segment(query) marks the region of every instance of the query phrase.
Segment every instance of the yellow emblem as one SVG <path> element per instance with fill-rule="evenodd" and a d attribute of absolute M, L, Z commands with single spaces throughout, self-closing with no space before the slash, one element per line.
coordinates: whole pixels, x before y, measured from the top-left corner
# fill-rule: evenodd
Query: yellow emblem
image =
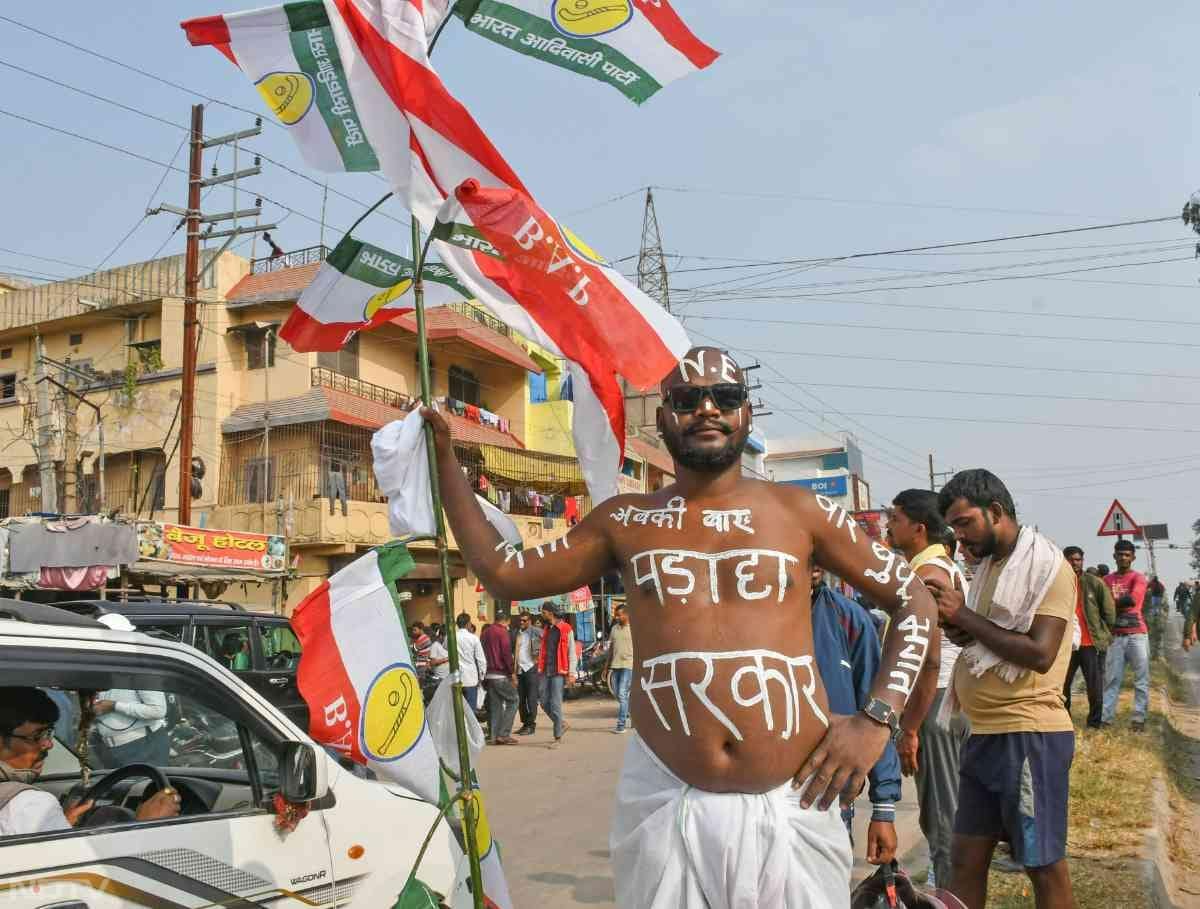
<path fill-rule="evenodd" d="M 416 744 L 424 729 L 424 706 L 418 681 L 412 669 L 408 665 L 394 664 L 380 673 L 371 684 L 364 699 L 360 733 L 360 746 L 365 755 L 376 761 L 391 761 L 402 757 Z"/>
<path fill-rule="evenodd" d="M 384 291 L 377 293 L 368 300 L 364 314 L 364 319 L 369 322 L 378 311 L 405 294 L 411 287 L 414 281 L 406 278 Z"/>
<path fill-rule="evenodd" d="M 568 228 L 560 224 L 559 229 L 564 239 L 572 251 L 580 257 L 595 265 L 602 266 L 606 264 L 604 258 L 580 237 Z"/>
<path fill-rule="evenodd" d="M 565 35 L 572 37 L 588 38 L 608 33 L 620 28 L 631 20 L 634 12 L 632 0 L 554 0 L 552 11 L 552 20 L 555 28 Z"/>
<path fill-rule="evenodd" d="M 481 859 L 487 856 L 492 847 L 492 837 L 485 807 L 482 791 L 478 789 L 473 789 L 468 798 L 472 804 L 476 820 L 476 842 L 479 855 Z M 467 803 L 459 803 L 458 810 L 459 816 L 462 817 Z"/>
<path fill-rule="evenodd" d="M 290 126 L 296 124 L 307 114 L 313 103 L 315 91 L 312 79 L 302 72 L 275 72 L 265 76 L 257 82 L 256 86 L 269 108 L 284 125 Z"/>

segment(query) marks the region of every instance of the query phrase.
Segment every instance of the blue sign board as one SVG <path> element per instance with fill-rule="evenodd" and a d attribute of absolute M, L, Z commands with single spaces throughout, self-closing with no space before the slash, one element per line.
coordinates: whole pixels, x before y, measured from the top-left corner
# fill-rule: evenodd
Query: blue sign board
<path fill-rule="evenodd" d="M 807 488 L 815 494 L 837 497 L 844 496 L 848 493 L 848 477 L 844 475 L 836 475 L 835 476 L 801 479 L 784 481 L 786 485 L 795 485 Z"/>

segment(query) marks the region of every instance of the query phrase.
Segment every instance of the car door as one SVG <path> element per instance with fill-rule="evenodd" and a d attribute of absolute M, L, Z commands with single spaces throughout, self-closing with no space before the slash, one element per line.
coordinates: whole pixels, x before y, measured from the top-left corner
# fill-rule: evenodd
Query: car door
<path fill-rule="evenodd" d="M 186 669 L 146 659 L 144 653 L 118 667 L 82 650 L 50 654 L 51 662 L 32 662 L 24 675 L 27 684 L 97 688 L 107 686 L 173 694 L 181 706 L 179 719 L 160 731 L 171 740 L 169 765 L 163 770 L 184 801 L 181 816 L 150 822 L 111 817 L 106 825 L 0 838 L 0 902 L 19 909 L 153 907 L 334 905 L 335 889 L 326 825 L 320 817 L 334 801 L 331 794 L 286 834 L 279 833 L 272 804 L 287 727 L 256 708 L 253 695 L 206 670 L 200 662 Z M 64 748 L 54 747 L 38 787 L 59 795 L 78 781 L 79 761 Z M 133 778 L 116 790 L 118 807 L 134 810 L 154 785 Z M 94 755 L 99 779 L 116 770 Z M 86 670 L 73 671 L 63 669 L 83 657 L 92 660 Z M 199 728 L 203 733 L 197 745 L 192 733 Z M 223 749 L 232 739 L 236 755 Z M 3 668 L 7 676 L 16 668 L 10 664 Z"/>
<path fill-rule="evenodd" d="M 307 731 L 309 714 L 307 705 L 300 694 L 296 681 L 301 651 L 301 645 L 295 633 L 286 621 L 273 617 L 257 617 L 254 621 L 254 668 L 247 678 L 248 682 L 280 709 L 303 730 Z"/>

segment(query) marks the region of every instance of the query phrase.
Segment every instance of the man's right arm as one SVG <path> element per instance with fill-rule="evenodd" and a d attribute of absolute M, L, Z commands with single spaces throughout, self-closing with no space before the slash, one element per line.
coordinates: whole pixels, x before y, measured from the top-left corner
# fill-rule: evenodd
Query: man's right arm
<path fill-rule="evenodd" d="M 604 521 L 605 510 L 596 509 L 562 538 L 523 552 L 506 543 L 486 518 L 455 457 L 448 425 L 440 414 L 429 408 L 422 408 L 422 415 L 433 427 L 441 500 L 458 545 L 469 567 L 493 597 L 504 600 L 524 600 L 565 592 L 587 584 L 616 566 Z"/>

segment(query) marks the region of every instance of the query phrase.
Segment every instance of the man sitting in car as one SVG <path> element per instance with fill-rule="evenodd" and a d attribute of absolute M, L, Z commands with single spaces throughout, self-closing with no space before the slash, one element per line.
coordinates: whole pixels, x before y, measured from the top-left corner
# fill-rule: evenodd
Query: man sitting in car
<path fill-rule="evenodd" d="M 75 826 L 93 806 L 92 801 L 80 802 L 63 810 L 54 794 L 39 789 L 34 785 L 42 771 L 48 754 L 54 746 L 54 726 L 59 716 L 58 706 L 43 690 L 31 687 L 0 687 L 0 836 L 24 835 L 62 830 Z M 177 816 L 180 808 L 180 795 L 170 786 L 145 799 L 136 813 L 136 820 L 147 821 Z"/>

